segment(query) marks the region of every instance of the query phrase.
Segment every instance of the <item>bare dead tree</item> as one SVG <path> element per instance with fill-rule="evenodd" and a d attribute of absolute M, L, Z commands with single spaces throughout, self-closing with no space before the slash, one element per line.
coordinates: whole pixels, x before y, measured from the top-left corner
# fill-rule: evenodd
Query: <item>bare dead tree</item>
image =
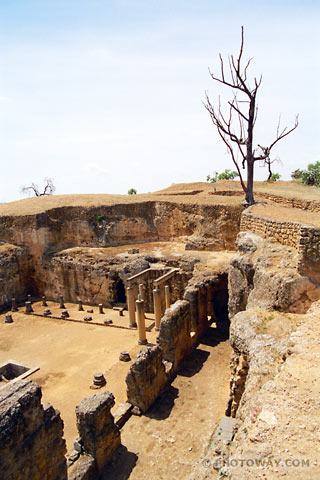
<path fill-rule="evenodd" d="M 21 192 L 27 194 L 34 193 L 34 195 L 38 197 L 39 196 L 52 195 L 55 191 L 56 189 L 53 183 L 53 179 L 47 177 L 44 179 L 45 185 L 42 191 L 40 189 L 38 185 L 34 183 L 33 183 L 29 186 L 25 186 L 21 188 Z"/>
<path fill-rule="evenodd" d="M 220 97 L 217 106 L 213 106 L 206 91 L 205 96 L 206 98 L 204 104 L 219 135 L 227 147 L 239 175 L 242 188 L 245 194 L 245 202 L 248 206 L 254 204 L 253 186 L 254 176 L 254 165 L 256 161 L 264 161 L 270 157 L 270 153 L 273 147 L 282 139 L 288 135 L 298 127 L 298 115 L 295 119 L 294 126 L 289 129 L 285 127 L 281 130 L 279 121 L 275 140 L 269 145 L 265 147 L 261 145 L 254 148 L 253 140 L 254 128 L 257 120 L 258 108 L 256 102 L 257 94 L 262 81 L 262 75 L 258 80 L 255 76 L 253 79 L 253 86 L 250 87 L 248 77 L 248 71 L 252 58 L 247 61 L 243 67 L 244 30 L 241 26 L 241 40 L 240 51 L 237 59 L 232 55 L 228 57 L 228 68 L 229 74 L 226 75 L 224 61 L 221 54 L 219 54 L 220 62 L 220 76 L 216 76 L 209 70 L 209 74 L 213 80 L 231 88 L 233 93 L 233 99 L 228 102 L 228 112 L 223 114 Z M 240 166 L 247 171 L 246 184 L 241 171 Z M 238 100 L 238 93 L 243 97 Z"/>

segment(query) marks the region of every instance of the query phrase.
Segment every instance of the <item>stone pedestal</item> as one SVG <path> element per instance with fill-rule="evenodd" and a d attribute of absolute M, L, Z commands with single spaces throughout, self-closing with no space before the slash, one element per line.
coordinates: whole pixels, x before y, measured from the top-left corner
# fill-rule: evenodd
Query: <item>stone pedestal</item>
<path fill-rule="evenodd" d="M 62 295 L 60 295 L 59 298 L 59 308 L 61 309 L 65 309 L 64 300 Z"/>
<path fill-rule="evenodd" d="M 11 314 L 9 313 L 10 314 L 6 314 L 5 317 L 4 323 L 13 323 L 13 319 Z"/>
<path fill-rule="evenodd" d="M 106 381 L 104 375 L 101 373 L 95 373 L 94 376 L 92 386 L 91 384 L 90 389 L 98 389 L 106 385 Z"/>
<path fill-rule="evenodd" d="M 11 309 L 12 313 L 13 312 L 19 311 L 18 310 L 16 303 L 16 299 L 14 298 L 12 298 Z"/>
<path fill-rule="evenodd" d="M 32 305 L 30 301 L 26 301 L 28 302 L 25 302 L 25 313 L 28 314 L 32 313 L 33 311 Z"/>
<path fill-rule="evenodd" d="M 125 362 L 131 361 L 131 359 L 130 355 L 128 351 L 122 351 L 119 356 L 119 360 Z"/>

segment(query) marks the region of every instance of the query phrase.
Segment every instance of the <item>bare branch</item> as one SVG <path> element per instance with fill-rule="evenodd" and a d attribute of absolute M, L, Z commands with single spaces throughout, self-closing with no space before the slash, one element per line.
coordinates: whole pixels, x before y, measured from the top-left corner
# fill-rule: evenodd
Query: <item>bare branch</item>
<path fill-rule="evenodd" d="M 292 128 L 288 130 L 288 127 L 283 128 L 281 132 L 280 131 L 280 117 L 278 122 L 277 131 L 277 135 L 275 140 L 267 147 L 263 147 L 259 145 L 260 150 L 261 148 L 262 154 L 257 157 L 254 158 L 254 161 L 264 160 L 270 156 L 271 149 L 281 140 L 285 137 L 289 135 L 291 133 L 298 127 L 299 123 L 298 119 L 298 115 L 296 115 L 294 125 Z"/>
<path fill-rule="evenodd" d="M 220 64 L 220 77 L 215 76 L 209 69 L 209 74 L 213 80 L 231 88 L 233 93 L 233 99 L 227 102 L 228 111 L 223 110 L 220 97 L 216 108 L 211 104 L 207 91 L 204 105 L 210 115 L 212 121 L 215 126 L 220 137 L 227 147 L 239 175 L 241 184 L 245 194 L 246 203 L 250 205 L 254 203 L 253 189 L 254 171 L 254 166 L 255 162 L 261 160 L 269 169 L 269 175 L 271 171 L 271 164 L 275 161 L 270 159 L 270 151 L 279 141 L 288 135 L 298 127 L 298 118 L 297 116 L 294 125 L 290 130 L 286 127 L 281 130 L 279 121 L 276 133 L 276 138 L 269 146 L 265 147 L 259 144 L 257 155 L 253 142 L 253 132 L 257 120 L 258 110 L 256 103 L 256 97 L 262 82 L 262 76 L 253 78 L 254 85 L 250 87 L 248 79 L 248 72 L 253 58 L 249 58 L 243 68 L 242 64 L 244 48 L 244 30 L 241 26 L 241 38 L 239 54 L 236 59 L 233 55 L 228 56 L 229 68 L 228 76 L 226 76 L 224 62 L 221 54 L 219 54 Z M 247 177 L 246 185 L 241 175 L 240 167 L 246 169 Z M 238 100 L 237 95 L 239 90 L 246 97 Z"/>

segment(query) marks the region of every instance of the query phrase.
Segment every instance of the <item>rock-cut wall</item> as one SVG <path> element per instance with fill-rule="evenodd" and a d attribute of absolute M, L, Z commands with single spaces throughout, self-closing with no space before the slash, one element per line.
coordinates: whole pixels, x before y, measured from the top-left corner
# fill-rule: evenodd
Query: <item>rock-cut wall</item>
<path fill-rule="evenodd" d="M 191 237 L 207 239 L 211 250 L 221 250 L 234 248 L 236 236 L 239 230 L 242 207 L 217 205 L 206 205 L 174 203 L 162 201 L 141 202 L 94 207 L 66 207 L 54 208 L 40 214 L 20 216 L 1 216 L 0 221 L 0 239 L 18 245 L 27 245 L 31 254 L 40 256 L 46 253 L 76 246 L 84 246 L 95 247 L 120 245 L 140 242 L 163 241 L 169 241 Z"/>
<path fill-rule="evenodd" d="M 11 303 L 12 298 L 15 298 L 18 303 L 26 297 L 27 290 L 26 286 L 27 274 L 30 270 L 28 264 L 28 256 L 24 247 L 18 247 L 8 244 L 0 245 L 0 311 L 9 307 Z M 28 287 L 32 289 L 32 284 Z"/>
<path fill-rule="evenodd" d="M 41 405 L 41 388 L 30 381 L 20 381 L 11 383 L 0 389 L 0 478 L 4 480 L 24 480 L 28 479 L 37 480 L 67 480 L 67 469 L 65 456 L 66 450 L 65 442 L 63 438 L 63 424 L 58 411 L 48 404 Z"/>

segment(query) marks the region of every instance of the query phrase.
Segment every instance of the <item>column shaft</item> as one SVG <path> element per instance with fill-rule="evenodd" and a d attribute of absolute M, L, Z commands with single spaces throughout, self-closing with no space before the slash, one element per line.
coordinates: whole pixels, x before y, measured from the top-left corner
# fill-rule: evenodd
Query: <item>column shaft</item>
<path fill-rule="evenodd" d="M 159 331 L 161 319 L 162 314 L 161 307 L 161 293 L 159 287 L 156 287 L 153 291 L 154 306 L 155 322 L 155 329 Z"/>
<path fill-rule="evenodd" d="M 144 345 L 147 344 L 144 313 L 144 301 L 138 299 L 136 302 L 137 313 L 138 327 L 138 338 L 139 336 L 138 344 Z"/>
<path fill-rule="evenodd" d="M 128 303 L 129 319 L 129 327 L 137 327 L 136 321 L 135 306 L 134 290 L 133 287 L 129 286 L 127 288 L 127 299 Z"/>

